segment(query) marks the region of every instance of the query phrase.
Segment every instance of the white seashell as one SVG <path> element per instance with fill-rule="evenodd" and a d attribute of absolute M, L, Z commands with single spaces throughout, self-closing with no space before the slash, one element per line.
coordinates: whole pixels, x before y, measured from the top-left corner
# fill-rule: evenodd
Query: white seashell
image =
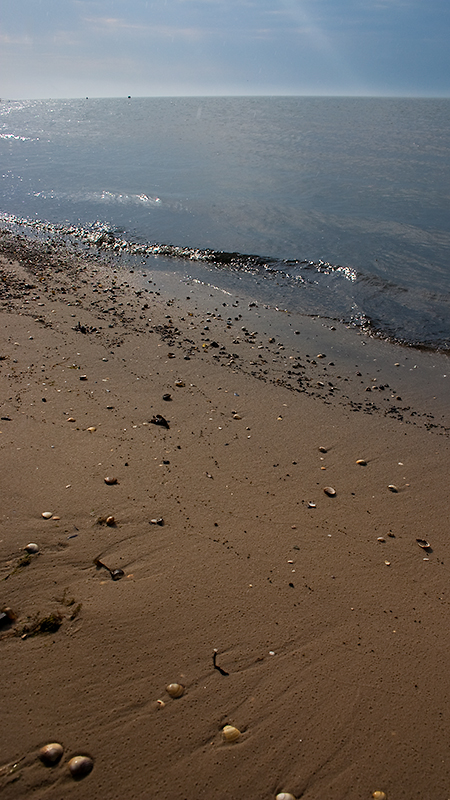
<path fill-rule="evenodd" d="M 323 446 L 319 446 L 318 448 L 319 452 L 326 453 L 327 453 L 327 448 Z"/>
<path fill-rule="evenodd" d="M 43 511 L 41 516 L 46 519 L 51 519 L 53 515 L 53 512 L 47 511 L 44 512 Z"/>
<path fill-rule="evenodd" d="M 39 757 L 43 764 L 47 766 L 52 766 L 56 764 L 61 758 L 64 751 L 62 745 L 58 743 L 49 743 L 41 748 L 39 752 Z"/>
<path fill-rule="evenodd" d="M 109 485 L 113 485 L 118 483 L 118 479 L 115 477 L 108 476 L 104 478 L 104 482 Z"/>
<path fill-rule="evenodd" d="M 367 464 L 366 460 L 362 459 L 358 459 L 357 461 L 356 459 L 356 464 L 362 466 L 366 466 Z"/>
<path fill-rule="evenodd" d="M 376 791 L 374 792 L 373 792 L 372 796 L 374 799 L 375 800 L 387 800 L 387 796 L 385 792 L 381 791 Z"/>
<path fill-rule="evenodd" d="M 240 737 L 241 733 L 236 727 L 229 725 L 225 725 L 222 732 L 224 737 L 225 741 L 230 742 L 234 742 Z"/>
<path fill-rule="evenodd" d="M 108 516 L 106 519 L 106 524 L 109 526 L 114 526 L 115 524 L 115 520 L 114 516 Z"/>
<path fill-rule="evenodd" d="M 68 767 L 72 775 L 75 780 L 79 780 L 85 777 L 92 771 L 94 764 L 93 760 L 89 757 L 80 755 L 81 756 L 76 756 L 70 759 L 68 763 Z"/>
<path fill-rule="evenodd" d="M 334 497 L 336 494 L 336 490 L 332 487 L 324 487 L 324 493 L 331 497 Z"/>
<path fill-rule="evenodd" d="M 168 685 L 167 684 L 166 689 L 167 693 L 173 698 L 177 698 L 181 697 L 184 693 L 185 688 L 182 684 L 176 683 L 172 683 Z"/>
<path fill-rule="evenodd" d="M 390 484 L 387 488 L 392 492 L 394 493 L 398 493 L 399 489 L 395 485 Z"/>
<path fill-rule="evenodd" d="M 35 543 L 30 543 L 23 549 L 27 552 L 31 554 L 34 554 L 39 552 L 39 546 Z"/>
<path fill-rule="evenodd" d="M 274 800 L 295 800 L 295 796 L 288 792 L 281 792 L 276 795 L 276 799 Z"/>
<path fill-rule="evenodd" d="M 87 428 L 87 431 L 91 432 L 95 432 L 96 431 L 96 427 L 95 426 L 91 426 Z"/>
<path fill-rule="evenodd" d="M 237 413 L 233 413 L 233 419 L 237 420 L 241 420 L 242 419 L 241 415 L 240 415 Z"/>

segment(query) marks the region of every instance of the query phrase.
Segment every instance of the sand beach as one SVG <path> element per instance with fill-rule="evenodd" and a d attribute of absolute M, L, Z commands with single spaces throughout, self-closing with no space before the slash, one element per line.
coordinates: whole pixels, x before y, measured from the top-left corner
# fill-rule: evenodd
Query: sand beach
<path fill-rule="evenodd" d="M 171 800 L 274 800 L 279 792 L 307 800 L 368 800 L 380 791 L 390 800 L 447 800 L 450 796 L 449 640 L 449 411 L 443 376 L 449 358 L 362 338 L 338 325 L 307 318 L 293 326 L 288 315 L 199 284 L 173 284 L 161 274 L 131 272 L 93 255 L 77 256 L 55 242 L 41 243 L 4 231 L 0 235 L 0 359 L 1 557 L 2 745 L 0 783 L 3 798 Z M 40 748 L 52 742 L 62 744 L 62 757 L 49 767 L 39 757 Z M 81 755 L 91 758 L 90 774 L 72 777 L 69 759 Z M 226 724 L 240 731 L 233 742 L 223 737 Z M 170 684 L 180 684 L 178 698 L 166 691 Z"/>

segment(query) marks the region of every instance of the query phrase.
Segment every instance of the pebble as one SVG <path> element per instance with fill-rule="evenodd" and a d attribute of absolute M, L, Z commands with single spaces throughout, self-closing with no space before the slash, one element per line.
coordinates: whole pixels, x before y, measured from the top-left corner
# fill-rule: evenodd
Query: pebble
<path fill-rule="evenodd" d="M 41 748 L 39 752 L 39 757 L 42 762 L 46 766 L 52 766 L 56 764 L 60 760 L 62 756 L 64 751 L 62 745 L 58 743 L 49 743 Z"/>
<path fill-rule="evenodd" d="M 336 490 L 332 487 L 326 486 L 328 487 L 324 487 L 324 493 L 328 495 L 329 497 L 333 497 L 336 496 Z"/>
<path fill-rule="evenodd" d="M 85 777 L 92 771 L 94 764 L 93 760 L 89 757 L 80 755 L 81 756 L 76 756 L 70 759 L 68 763 L 68 767 L 73 778 L 79 780 Z"/>
<path fill-rule="evenodd" d="M 372 795 L 372 796 L 374 799 L 375 800 L 387 800 L 387 796 L 385 792 L 381 791 L 374 791 Z"/>
<path fill-rule="evenodd" d="M 319 446 L 318 448 L 319 452 L 326 453 L 327 453 L 327 448 L 326 448 L 323 446 Z"/>
<path fill-rule="evenodd" d="M 367 464 L 367 462 L 363 459 L 358 459 L 356 462 L 356 464 L 362 466 L 366 466 Z"/>
<path fill-rule="evenodd" d="M 34 554 L 39 552 L 39 546 L 35 543 L 30 543 L 23 549 L 27 552 L 31 554 Z"/>
<path fill-rule="evenodd" d="M 104 478 L 104 482 L 109 485 L 113 485 L 118 483 L 118 479 L 116 477 L 112 477 L 108 476 Z"/>
<path fill-rule="evenodd" d="M 399 489 L 395 485 L 390 484 L 387 488 L 392 492 L 394 493 L 398 493 Z"/>
<path fill-rule="evenodd" d="M 295 800 L 295 796 L 288 792 L 282 792 L 277 794 L 275 800 Z"/>
<path fill-rule="evenodd" d="M 106 519 L 106 524 L 109 526 L 114 526 L 115 524 L 115 520 L 114 516 L 108 516 Z"/>
<path fill-rule="evenodd" d="M 51 519 L 53 515 L 53 512 L 47 511 L 43 511 L 45 512 L 42 512 L 41 516 L 46 519 Z"/>

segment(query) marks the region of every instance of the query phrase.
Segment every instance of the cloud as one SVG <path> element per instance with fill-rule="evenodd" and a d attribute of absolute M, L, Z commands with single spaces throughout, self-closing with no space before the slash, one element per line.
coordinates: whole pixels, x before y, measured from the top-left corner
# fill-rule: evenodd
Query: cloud
<path fill-rule="evenodd" d="M 170 25 L 158 24 L 154 25 L 150 24 L 129 22 L 123 19 L 118 18 L 100 17 L 85 17 L 84 22 L 86 23 L 98 33 L 117 36 L 119 34 L 128 32 L 148 36 L 152 36 L 156 38 L 194 40 L 198 40 L 204 36 L 207 32 L 199 28 L 193 27 L 178 27 Z"/>
<path fill-rule="evenodd" d="M 21 36 L 16 36 L 5 34 L 0 33 L 0 43 L 7 45 L 19 45 L 19 46 L 23 45 L 27 46 L 31 45 L 33 41 L 31 37 L 27 35 Z"/>

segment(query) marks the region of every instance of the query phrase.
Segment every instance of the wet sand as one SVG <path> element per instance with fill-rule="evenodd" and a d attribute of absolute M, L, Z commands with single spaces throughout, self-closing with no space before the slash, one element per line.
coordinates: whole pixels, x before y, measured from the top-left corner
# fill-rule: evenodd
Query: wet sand
<path fill-rule="evenodd" d="M 4 233 L 0 238 L 0 287 L 1 609 L 10 608 L 13 619 L 2 626 L 3 739 L 0 780 L 4 798 L 187 798 L 270 800 L 285 791 L 297 798 L 368 798 L 382 790 L 389 800 L 447 800 L 450 789 L 448 694 L 449 542 L 449 421 L 445 400 L 414 385 L 413 352 L 367 340 L 363 364 L 344 356 L 350 332 L 309 320 L 289 338 L 285 316 L 200 285 L 183 286 L 177 297 L 158 273 L 147 278 L 95 260 L 77 260 L 58 246 L 42 245 Z M 88 777 L 75 781 L 66 766 L 72 755 L 88 754 L 95 764 Z M 40 746 L 60 741 L 65 753 L 56 767 L 45 767 L 37 757 Z M 242 732 L 236 742 L 224 742 L 222 729 L 228 723 Z M 185 686 L 182 696 L 173 700 L 164 687 L 175 682 Z M 37 543 L 39 553 L 25 554 L 27 543 Z M 114 581 L 109 570 L 124 572 Z"/>

